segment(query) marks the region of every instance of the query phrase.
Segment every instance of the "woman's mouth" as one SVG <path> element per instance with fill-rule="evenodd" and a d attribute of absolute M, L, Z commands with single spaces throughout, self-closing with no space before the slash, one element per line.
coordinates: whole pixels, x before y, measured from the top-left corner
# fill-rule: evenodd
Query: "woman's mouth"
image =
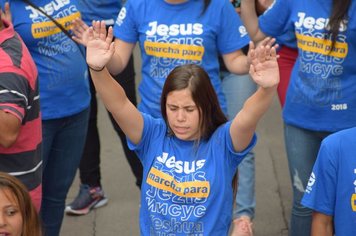
<path fill-rule="evenodd" d="M 183 134 L 187 132 L 188 131 L 188 127 L 184 127 L 174 126 L 174 132 L 179 134 Z"/>

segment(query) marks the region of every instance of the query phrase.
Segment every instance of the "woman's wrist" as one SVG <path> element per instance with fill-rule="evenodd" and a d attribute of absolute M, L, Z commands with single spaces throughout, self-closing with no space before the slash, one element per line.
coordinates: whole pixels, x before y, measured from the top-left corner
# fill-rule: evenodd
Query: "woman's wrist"
<path fill-rule="evenodd" d="M 96 72 L 100 72 L 104 70 L 105 66 L 104 66 L 101 68 L 95 68 L 91 67 L 88 63 L 89 70 L 90 69 Z"/>

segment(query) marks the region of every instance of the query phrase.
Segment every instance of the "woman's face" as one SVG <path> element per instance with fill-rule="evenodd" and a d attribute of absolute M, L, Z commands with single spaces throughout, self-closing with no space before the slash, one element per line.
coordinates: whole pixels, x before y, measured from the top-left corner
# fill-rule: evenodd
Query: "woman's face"
<path fill-rule="evenodd" d="M 7 189 L 0 189 L 0 235 L 11 236 L 20 236 L 22 235 L 23 219 L 18 204 L 12 196 L 12 193 Z"/>
<path fill-rule="evenodd" d="M 169 125 L 176 137 L 182 140 L 197 140 L 199 137 L 199 111 L 196 105 L 192 99 L 190 89 L 183 89 L 170 92 L 167 96 L 166 106 L 167 118 Z"/>

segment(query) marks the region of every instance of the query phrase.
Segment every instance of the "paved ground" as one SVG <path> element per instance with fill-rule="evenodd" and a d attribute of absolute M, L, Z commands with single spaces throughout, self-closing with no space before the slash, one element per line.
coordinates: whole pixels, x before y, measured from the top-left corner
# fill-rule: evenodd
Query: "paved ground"
<path fill-rule="evenodd" d="M 125 159 L 120 142 L 113 129 L 103 106 L 99 103 L 99 130 L 101 139 L 102 153 L 102 183 L 105 191 L 109 198 L 109 203 L 107 206 L 94 210 L 87 215 L 79 217 L 65 216 L 62 228 L 62 236 L 139 236 L 139 228 L 138 215 L 140 202 L 138 189 L 135 185 L 133 176 Z M 259 141 L 255 149 L 256 157 L 256 217 L 254 223 L 254 228 L 255 236 L 286 236 L 288 232 L 287 226 L 290 213 L 291 199 L 291 190 L 283 139 L 283 131 L 280 107 L 276 98 L 272 107 L 258 126 L 258 131 Z M 77 193 L 79 185 L 77 178 L 72 187 L 67 200 L 69 202 L 73 200 Z M 138 69 L 140 65 L 136 65 Z"/>

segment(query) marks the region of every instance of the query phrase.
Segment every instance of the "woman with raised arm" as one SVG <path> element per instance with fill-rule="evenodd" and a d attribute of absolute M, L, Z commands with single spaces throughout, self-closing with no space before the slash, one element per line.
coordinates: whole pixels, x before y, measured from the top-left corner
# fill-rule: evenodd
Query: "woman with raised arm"
<path fill-rule="evenodd" d="M 154 118 L 148 114 L 139 112 L 126 96 L 121 86 L 113 80 L 106 66 L 114 53 L 115 49 L 112 39 L 112 29 L 106 34 L 100 24 L 94 24 L 95 32 L 89 28 L 89 40 L 87 46 L 87 60 L 95 87 L 106 107 L 111 113 L 129 139 L 129 147 L 136 151 L 143 165 L 144 171 L 141 195 L 140 226 L 142 235 L 161 234 L 190 235 L 194 234 L 205 235 L 228 235 L 231 219 L 233 203 L 232 179 L 241 160 L 256 143 L 255 130 L 258 122 L 270 105 L 276 92 L 279 78 L 275 49 L 268 46 L 254 50 L 254 44 L 250 45 L 251 50 L 250 55 L 252 64 L 250 70 L 253 79 L 260 87 L 246 102 L 242 110 L 231 121 L 227 120 L 219 105 L 217 97 L 207 73 L 199 65 L 189 64 L 177 67 L 169 74 L 164 84 L 161 99 L 162 118 Z"/>

